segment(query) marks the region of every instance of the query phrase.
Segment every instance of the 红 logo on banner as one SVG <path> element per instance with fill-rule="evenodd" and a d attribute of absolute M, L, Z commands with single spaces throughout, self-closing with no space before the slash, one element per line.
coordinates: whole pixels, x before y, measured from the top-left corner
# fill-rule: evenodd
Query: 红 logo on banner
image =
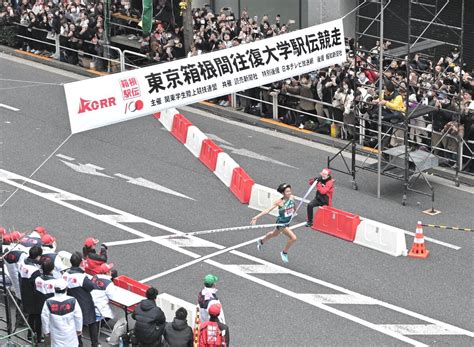
<path fill-rule="evenodd" d="M 88 100 L 80 98 L 80 101 L 78 113 L 83 113 L 96 110 L 114 106 L 116 106 L 116 102 L 115 97 L 108 97 L 110 98 L 106 98 L 98 100 Z"/>

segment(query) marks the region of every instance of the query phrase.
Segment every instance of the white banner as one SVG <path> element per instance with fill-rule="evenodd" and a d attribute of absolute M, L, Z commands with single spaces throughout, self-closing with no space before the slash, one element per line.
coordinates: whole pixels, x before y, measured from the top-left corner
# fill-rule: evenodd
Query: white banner
<path fill-rule="evenodd" d="M 193 57 L 96 78 L 69 83 L 64 86 L 72 134 L 155 113 L 171 107 L 177 107 L 260 86 L 336 64 L 340 64 L 346 60 L 342 18 L 330 22 L 259 41 Z"/>

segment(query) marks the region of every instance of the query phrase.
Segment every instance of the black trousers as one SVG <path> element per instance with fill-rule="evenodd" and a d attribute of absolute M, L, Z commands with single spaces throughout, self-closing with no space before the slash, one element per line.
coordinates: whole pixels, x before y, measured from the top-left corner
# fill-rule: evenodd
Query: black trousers
<path fill-rule="evenodd" d="M 99 343 L 98 340 L 99 330 L 99 326 L 98 322 L 96 322 L 89 325 L 88 324 L 89 335 L 91 342 L 91 346 L 93 347 L 97 347 Z M 83 347 L 82 336 L 79 336 L 78 338 L 79 344 L 80 347 Z"/>
<path fill-rule="evenodd" d="M 312 224 L 313 220 L 314 213 L 313 212 L 315 207 L 324 206 L 324 205 L 328 205 L 328 201 L 329 199 L 326 195 L 322 195 L 318 194 L 317 195 L 313 200 L 308 203 L 307 208 L 307 221 Z"/>
<path fill-rule="evenodd" d="M 28 314 L 28 320 L 27 318 L 28 323 L 33 331 L 33 332 L 38 340 L 41 338 L 42 334 L 42 329 L 41 314 Z M 31 336 L 31 334 L 29 330 L 28 332 L 28 338 L 32 337 Z"/>

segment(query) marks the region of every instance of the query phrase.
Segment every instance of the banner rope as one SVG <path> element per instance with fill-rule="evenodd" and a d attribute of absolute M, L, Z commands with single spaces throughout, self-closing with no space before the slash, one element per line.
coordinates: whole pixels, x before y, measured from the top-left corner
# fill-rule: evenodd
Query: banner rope
<path fill-rule="evenodd" d="M 430 224 L 421 224 L 422 226 L 427 227 L 435 228 L 440 229 L 444 229 L 461 231 L 472 232 L 474 231 L 474 229 L 470 228 L 463 228 L 451 226 L 438 225 Z"/>

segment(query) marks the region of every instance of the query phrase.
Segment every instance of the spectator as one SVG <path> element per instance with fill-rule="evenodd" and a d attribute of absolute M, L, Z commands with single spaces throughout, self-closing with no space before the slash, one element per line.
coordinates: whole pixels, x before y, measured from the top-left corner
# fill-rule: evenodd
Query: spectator
<path fill-rule="evenodd" d="M 90 292 L 98 288 L 87 276 L 82 268 L 80 268 L 82 260 L 81 254 L 77 252 L 72 255 L 70 260 L 71 264 L 71 268 L 63 275 L 63 279 L 67 281 L 68 285 L 68 294 L 76 299 L 82 311 L 83 325 L 88 327 L 92 347 L 96 347 L 99 345 L 98 340 L 98 323 L 96 319 L 94 303 Z M 81 337 L 79 335 L 79 346 L 83 345 Z"/>
<path fill-rule="evenodd" d="M 220 321 L 219 317 L 221 313 L 222 305 L 214 303 L 209 308 L 209 321 L 201 323 L 199 330 L 199 347 L 203 347 L 224 346 L 228 347 L 230 344 L 230 335 L 228 326 Z"/>
<path fill-rule="evenodd" d="M 321 171 L 321 172 L 319 177 L 313 178 L 308 181 L 311 186 L 317 180 L 316 189 L 316 196 L 312 201 L 308 203 L 307 208 L 307 222 L 306 226 L 311 227 L 313 224 L 313 220 L 314 212 L 313 214 L 314 207 L 325 206 L 325 205 L 332 206 L 332 198 L 334 190 L 334 181 L 331 176 L 332 172 L 330 169 L 326 168 Z"/>
<path fill-rule="evenodd" d="M 164 332 L 164 339 L 168 347 L 193 347 L 193 332 L 192 328 L 188 326 L 187 321 L 187 311 L 183 308 L 179 308 L 176 312 L 172 323 L 167 323 Z"/>
<path fill-rule="evenodd" d="M 94 303 L 96 311 L 96 316 L 106 320 L 115 319 L 114 314 L 110 306 L 109 301 L 113 296 L 115 291 L 115 285 L 112 280 L 117 277 L 117 271 L 113 270 L 113 264 L 102 264 L 100 268 L 100 273 L 92 277 L 92 281 L 97 287 L 97 289 L 94 289 L 91 293 Z"/>
<path fill-rule="evenodd" d="M 54 250 L 56 246 L 56 240 L 52 235 L 47 234 L 42 237 L 42 245 L 43 253 L 41 259 L 42 263 L 48 260 L 54 264 L 54 268 L 52 274 L 56 278 L 62 278 L 62 273 L 66 268 L 61 259 Z"/>
<path fill-rule="evenodd" d="M 218 277 L 212 274 L 209 274 L 204 277 L 204 288 L 199 292 L 198 297 L 198 303 L 200 310 L 200 316 L 201 322 L 205 322 L 209 320 L 208 308 L 215 303 L 221 304 L 217 296 L 217 290 L 216 286 L 218 279 Z M 218 318 L 223 322 L 225 322 L 224 312 L 221 309 L 221 313 Z"/>
<path fill-rule="evenodd" d="M 42 253 L 42 250 L 40 246 L 34 246 L 29 249 L 29 255 L 20 266 L 20 288 L 23 307 L 23 311 L 28 317 L 28 323 L 36 336 L 36 341 L 41 342 L 41 311 L 42 307 L 37 299 L 35 287 L 35 279 L 41 275 L 40 267 L 41 267 L 40 261 Z M 29 329 L 28 334 L 28 339 L 32 339 L 31 331 Z"/>
<path fill-rule="evenodd" d="M 52 274 L 54 269 L 54 265 L 49 259 L 43 262 L 42 262 L 41 266 L 42 274 L 35 279 L 35 287 L 36 291 L 35 293 L 38 307 L 42 309 L 46 300 L 54 295 L 54 288 L 56 280 Z"/>
<path fill-rule="evenodd" d="M 107 253 L 107 247 L 105 244 L 101 244 L 99 254 L 96 253 L 95 247 L 100 241 L 94 238 L 90 237 L 85 240 L 85 243 L 83 249 L 83 254 L 84 260 L 83 267 L 86 273 L 91 275 L 95 275 L 99 273 L 101 265 L 107 262 L 108 258 Z"/>
<path fill-rule="evenodd" d="M 166 318 L 163 312 L 155 303 L 158 293 L 158 289 L 151 287 L 146 290 L 146 299 L 140 302 L 132 314 L 132 318 L 136 320 L 135 329 L 135 335 L 141 347 L 145 347 L 149 346 L 158 347 L 162 347 L 162 339 L 166 324 Z"/>
<path fill-rule="evenodd" d="M 80 345 L 78 338 L 82 333 L 82 328 L 83 324 L 81 308 L 78 301 L 73 297 L 66 294 L 68 284 L 64 279 L 60 279 L 55 282 L 54 288 L 55 296 L 47 299 L 42 309 L 41 317 L 44 335 L 49 338 L 52 346 L 66 346 L 71 347 Z"/>
<path fill-rule="evenodd" d="M 20 243 L 22 247 L 26 250 L 30 250 L 29 249 L 34 246 L 38 246 L 41 247 L 42 243 L 41 239 L 44 235 L 48 234 L 47 233 L 44 227 L 36 227 L 33 231 L 22 238 Z"/>

